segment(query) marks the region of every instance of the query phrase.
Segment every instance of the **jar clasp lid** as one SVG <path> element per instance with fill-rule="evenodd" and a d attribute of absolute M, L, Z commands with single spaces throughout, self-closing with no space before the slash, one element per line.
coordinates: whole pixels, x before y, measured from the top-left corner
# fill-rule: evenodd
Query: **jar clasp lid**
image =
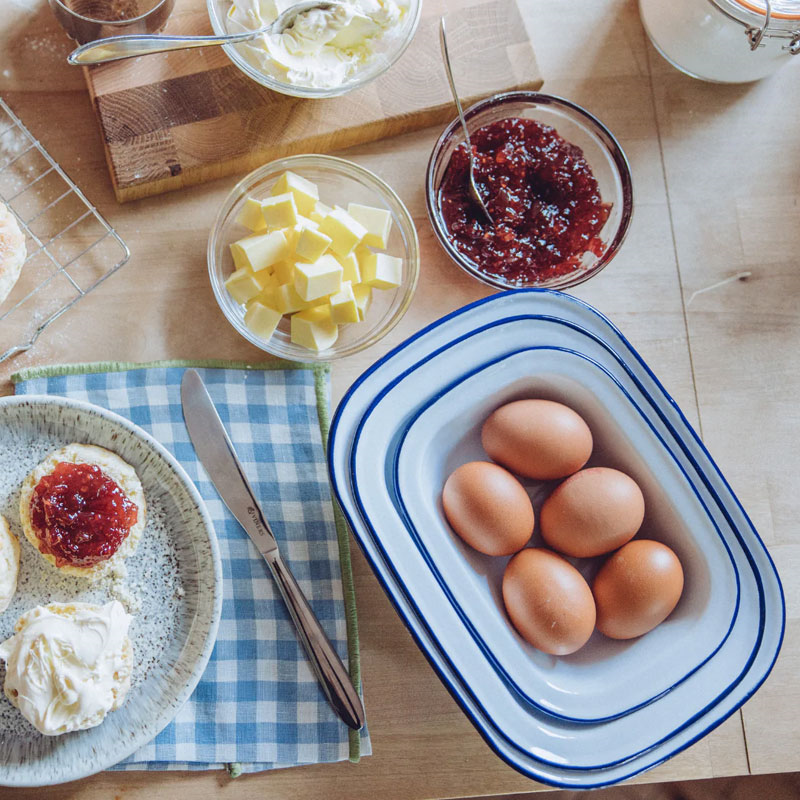
<path fill-rule="evenodd" d="M 764 24 L 763 27 L 749 26 L 745 31 L 750 47 L 751 51 L 755 51 L 761 44 L 763 38 L 770 24 L 772 11 L 770 0 L 765 0 L 766 11 Z"/>

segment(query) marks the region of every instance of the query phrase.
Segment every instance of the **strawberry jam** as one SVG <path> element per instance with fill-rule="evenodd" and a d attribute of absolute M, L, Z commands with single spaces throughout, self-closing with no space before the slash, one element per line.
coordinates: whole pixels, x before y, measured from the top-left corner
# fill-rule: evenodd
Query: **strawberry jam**
<path fill-rule="evenodd" d="M 58 566 L 90 567 L 113 556 L 138 519 L 138 507 L 125 494 L 117 483 L 106 475 L 99 467 L 90 464 L 59 462 L 51 473 L 42 477 L 34 489 L 30 506 L 32 522 L 39 544 L 39 551 L 54 556 Z"/>
<path fill-rule="evenodd" d="M 453 152 L 439 192 L 439 205 L 449 237 L 456 249 L 473 262 L 478 270 L 509 285 L 537 284 L 581 268 L 581 258 L 587 251 L 599 257 L 606 249 L 599 236 L 611 208 L 602 201 L 598 185 L 581 149 L 560 137 L 554 128 L 526 118 L 506 118 L 486 125 L 471 134 L 475 166 L 475 183 L 496 225 L 491 225 L 469 194 L 469 159 L 466 143 L 460 144 Z"/>

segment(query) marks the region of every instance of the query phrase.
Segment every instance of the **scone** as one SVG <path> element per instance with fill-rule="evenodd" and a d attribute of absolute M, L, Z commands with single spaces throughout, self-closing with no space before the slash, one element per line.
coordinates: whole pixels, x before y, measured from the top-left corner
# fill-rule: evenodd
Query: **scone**
<path fill-rule="evenodd" d="M 128 634 L 131 618 L 117 600 L 102 606 L 78 602 L 37 607 L 21 615 L 15 627 L 16 633 L 0 645 L 0 657 L 6 664 L 4 691 L 11 702 L 40 733 L 50 736 L 93 727 L 100 724 L 108 713 L 122 706 L 130 686 L 133 663 L 132 647 Z"/>
<path fill-rule="evenodd" d="M 12 599 L 16 590 L 19 567 L 19 544 L 17 538 L 11 531 L 7 522 L 4 517 L 0 514 L 0 612 L 5 611 Z"/>
<path fill-rule="evenodd" d="M 114 453 L 94 445 L 70 444 L 50 454 L 24 481 L 20 497 L 20 519 L 24 535 L 46 560 L 62 572 L 95 580 L 108 572 L 135 551 L 145 525 L 146 509 L 143 489 L 134 469 Z"/>
<path fill-rule="evenodd" d="M 26 257 L 26 250 L 25 237 L 20 228 L 15 217 L 4 204 L 0 202 L 0 305 L 11 292 L 19 277 Z"/>

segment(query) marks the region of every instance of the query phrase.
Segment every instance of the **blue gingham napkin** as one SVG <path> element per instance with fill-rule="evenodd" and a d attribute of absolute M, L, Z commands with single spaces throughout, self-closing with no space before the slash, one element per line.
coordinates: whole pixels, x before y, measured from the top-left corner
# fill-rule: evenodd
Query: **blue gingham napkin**
<path fill-rule="evenodd" d="M 302 764 L 338 761 L 370 754 L 367 732 L 353 733 L 335 716 L 321 692 L 265 563 L 247 536 L 223 504 L 196 457 L 183 421 L 179 389 L 185 367 L 195 365 L 206 383 L 289 564 L 336 649 L 360 685 L 358 642 L 346 526 L 333 509 L 324 456 L 328 425 L 329 381 L 327 368 L 278 362 L 255 368 L 213 363 L 166 362 L 144 365 L 107 363 L 25 370 L 13 376 L 17 394 L 54 394 L 87 401 L 117 412 L 145 429 L 175 455 L 197 486 L 206 503 L 219 540 L 224 585 L 223 606 L 217 642 L 199 685 L 174 720 L 150 743 L 116 768 L 128 770 L 174 770 L 228 768 L 234 774 Z"/>

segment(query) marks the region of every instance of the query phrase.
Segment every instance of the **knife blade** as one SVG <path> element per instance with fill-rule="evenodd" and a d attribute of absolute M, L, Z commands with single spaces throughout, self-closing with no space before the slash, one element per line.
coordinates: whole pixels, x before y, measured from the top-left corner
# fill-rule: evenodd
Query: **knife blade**
<path fill-rule="evenodd" d="M 320 685 L 334 711 L 351 729 L 360 729 L 364 723 L 363 705 L 346 669 L 338 656 L 291 572 L 281 557 L 276 539 L 257 500 L 238 456 L 204 383 L 196 370 L 187 369 L 182 379 L 181 396 L 185 423 L 197 455 L 225 504 L 251 539 L 266 562 L 277 584 Z"/>

